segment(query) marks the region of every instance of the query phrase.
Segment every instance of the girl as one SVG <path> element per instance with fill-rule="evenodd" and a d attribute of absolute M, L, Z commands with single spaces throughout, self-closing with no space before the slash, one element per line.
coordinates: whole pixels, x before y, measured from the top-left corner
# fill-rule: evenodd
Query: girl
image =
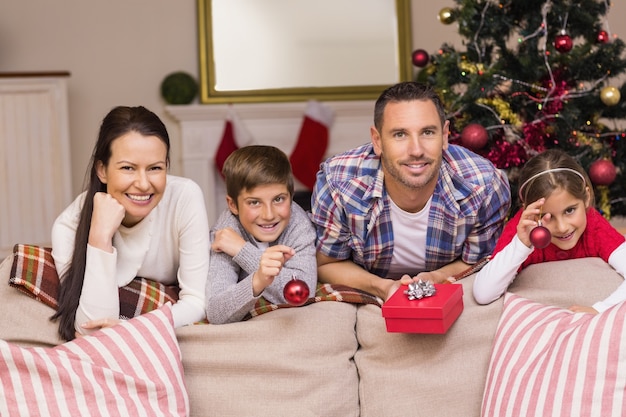
<path fill-rule="evenodd" d="M 539 154 L 528 161 L 520 173 L 519 196 L 522 206 L 514 218 L 508 222 L 496 246 L 491 260 L 476 276 L 473 288 L 474 297 L 479 304 L 488 304 L 501 296 L 514 279 L 518 271 L 532 264 L 543 262 L 588 257 L 600 257 L 624 277 L 626 270 L 626 248 L 625 237 L 612 227 L 592 205 L 595 197 L 587 174 L 577 162 L 563 151 L 552 149 Z M 577 312 L 598 313 L 626 299 L 626 281 L 616 291 L 603 301 L 596 302 L 592 307 L 580 306 L 571 306 L 570 310 Z M 551 234 L 550 243 L 543 249 L 533 247 L 530 236 L 532 230 L 540 224 L 547 228 Z"/>
<path fill-rule="evenodd" d="M 175 326 L 183 326 L 204 319 L 204 288 L 208 274 L 209 230 L 203 195 L 198 185 L 188 179 L 167 175 L 170 145 L 166 127 L 156 115 L 143 107 L 115 107 L 103 120 L 91 160 L 88 188 L 56 219 L 52 231 L 52 253 L 61 282 L 58 309 L 52 319 L 59 319 L 59 333 L 65 340 L 71 340 L 77 335 L 119 322 L 119 302 L 118 287 L 125 286 L 137 276 L 149 278 L 167 285 L 178 284 L 180 288 L 179 299 L 172 309 Z"/>

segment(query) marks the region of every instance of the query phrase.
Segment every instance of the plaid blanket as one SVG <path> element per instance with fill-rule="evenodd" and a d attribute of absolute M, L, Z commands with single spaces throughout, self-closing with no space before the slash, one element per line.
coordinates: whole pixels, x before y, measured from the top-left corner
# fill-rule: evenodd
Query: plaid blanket
<path fill-rule="evenodd" d="M 60 282 L 51 253 L 51 248 L 32 245 L 16 244 L 13 250 L 13 261 L 9 283 L 13 287 L 52 308 L 56 309 L 58 305 L 57 301 Z M 126 286 L 119 288 L 120 312 L 120 319 L 129 319 L 156 309 L 169 301 L 175 303 L 178 299 L 179 288 L 175 286 L 167 286 L 155 281 L 140 277 L 138 277 Z"/>
<path fill-rule="evenodd" d="M 314 296 L 308 299 L 304 305 L 308 305 L 316 302 L 327 301 L 334 301 L 358 304 L 369 304 L 382 305 L 382 300 L 370 294 L 347 286 L 318 283 L 316 289 Z M 262 314 L 282 308 L 293 308 L 293 306 L 286 304 L 273 304 L 262 297 L 256 302 L 254 309 L 249 312 L 244 319 L 245 320 L 258 316 Z"/>
<path fill-rule="evenodd" d="M 55 309 L 57 308 L 57 303 L 59 280 L 51 253 L 51 248 L 32 245 L 16 244 L 13 250 L 14 256 L 9 284 L 29 296 Z M 168 302 L 174 303 L 178 300 L 179 288 L 175 286 L 167 286 L 155 281 L 141 277 L 137 277 L 131 283 L 119 289 L 120 311 L 120 319 L 129 319 L 156 309 Z M 317 302 L 328 301 L 344 302 L 356 304 L 371 304 L 382 306 L 383 300 L 370 294 L 347 286 L 318 283 L 314 296 L 307 300 L 306 305 Z M 282 308 L 294 308 L 288 304 L 274 304 L 261 297 L 256 303 L 254 308 L 246 315 L 245 320 Z M 459 280 L 466 277 L 478 271 L 489 261 L 488 257 L 453 277 Z"/>

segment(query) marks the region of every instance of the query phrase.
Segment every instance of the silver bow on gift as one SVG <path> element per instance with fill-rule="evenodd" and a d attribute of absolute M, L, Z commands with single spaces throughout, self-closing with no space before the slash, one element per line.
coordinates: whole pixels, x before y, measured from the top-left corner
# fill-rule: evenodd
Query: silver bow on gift
<path fill-rule="evenodd" d="M 409 284 L 408 289 L 403 292 L 408 296 L 409 301 L 410 300 L 420 299 L 425 297 L 429 297 L 435 294 L 436 290 L 434 284 L 430 281 L 422 281 L 421 279 L 416 282 L 414 281 Z"/>

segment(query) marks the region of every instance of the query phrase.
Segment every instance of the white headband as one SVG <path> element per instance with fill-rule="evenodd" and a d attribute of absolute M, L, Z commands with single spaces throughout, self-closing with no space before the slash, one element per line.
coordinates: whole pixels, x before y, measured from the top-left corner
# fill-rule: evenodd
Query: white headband
<path fill-rule="evenodd" d="M 525 186 L 533 180 L 542 175 L 547 173 L 565 171 L 571 172 L 577 175 L 582 179 L 584 185 L 586 182 L 584 176 L 579 172 L 573 169 L 569 168 L 553 168 L 538 173 L 534 175 L 529 178 L 519 187 L 518 192 L 519 197 L 521 202 L 525 203 L 522 197 L 522 191 Z"/>

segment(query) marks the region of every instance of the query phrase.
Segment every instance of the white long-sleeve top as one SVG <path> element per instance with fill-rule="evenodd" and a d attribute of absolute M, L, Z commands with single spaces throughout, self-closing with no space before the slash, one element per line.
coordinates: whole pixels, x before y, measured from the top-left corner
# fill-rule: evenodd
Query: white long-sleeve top
<path fill-rule="evenodd" d="M 209 230 L 203 194 L 198 185 L 190 179 L 168 175 L 165 191 L 162 199 L 146 218 L 133 227 L 120 226 L 113 238 L 113 252 L 109 253 L 88 245 L 84 281 L 77 312 L 75 325 L 77 332 L 86 333 L 79 325 L 90 320 L 119 317 L 119 297 L 118 288 L 126 285 L 139 276 L 170 285 L 180 286 L 179 300 L 172 308 L 174 324 L 178 327 L 203 320 L 205 316 L 205 288 L 209 265 Z M 57 218 L 52 229 L 52 253 L 57 271 L 61 277 L 70 264 L 73 252 L 76 231 L 85 194 L 81 193 Z"/>
<path fill-rule="evenodd" d="M 534 247 L 528 247 L 516 236 L 499 253 L 478 272 L 473 285 L 473 295 L 478 304 L 488 304 L 501 297 L 517 275 L 519 268 L 533 251 Z M 604 300 L 596 302 L 592 307 L 599 312 L 604 311 L 614 305 L 626 300 L 626 280 L 617 289 Z M 622 276 L 626 276 L 626 241 L 609 255 L 608 263 Z"/>

